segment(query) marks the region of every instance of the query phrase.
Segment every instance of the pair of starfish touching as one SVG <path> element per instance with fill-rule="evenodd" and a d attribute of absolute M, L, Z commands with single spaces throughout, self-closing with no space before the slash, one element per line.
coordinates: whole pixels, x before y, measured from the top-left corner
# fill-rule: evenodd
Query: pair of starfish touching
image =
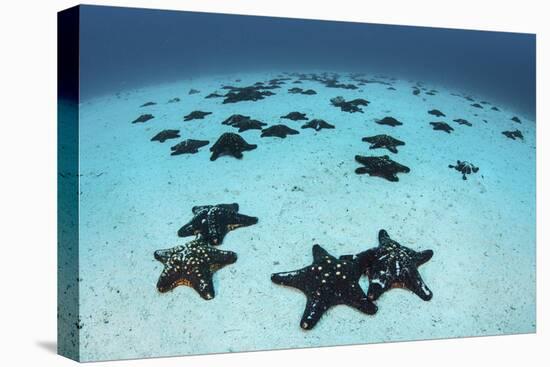
<path fill-rule="evenodd" d="M 238 203 L 225 204 L 198 206 L 192 208 L 194 218 L 178 230 L 178 237 L 196 236 L 196 239 L 183 245 L 155 251 L 154 257 L 165 265 L 157 283 L 157 289 L 163 293 L 171 290 L 180 285 L 185 285 L 194 288 L 202 298 L 208 300 L 214 298 L 215 294 L 212 278 L 214 272 L 222 267 L 237 262 L 237 253 L 230 251 L 222 251 L 213 246 L 219 246 L 228 232 L 243 226 L 248 226 L 258 223 L 258 218 L 245 215 L 239 213 L 239 207 Z"/>
<path fill-rule="evenodd" d="M 395 287 L 401 287 L 409 289 L 425 301 L 429 301 L 433 295 L 420 276 L 418 267 L 428 261 L 433 255 L 433 250 L 428 250 L 417 252 L 408 248 L 391 239 L 385 230 L 379 230 L 379 246 L 367 250 L 356 255 L 345 255 L 338 258 L 333 256 L 317 244 L 312 247 L 313 257 L 312 264 L 301 269 L 287 272 L 273 274 L 271 278 L 274 283 L 297 288 L 306 295 L 307 301 L 300 325 L 304 329 L 308 330 L 313 328 L 325 312 L 332 306 L 343 304 L 353 307 L 364 313 L 371 315 L 376 313 L 378 309 L 374 302 L 386 291 Z M 368 276 L 370 283 L 367 295 L 361 288 L 358 282 L 363 273 Z"/>
<path fill-rule="evenodd" d="M 379 235 L 379 246 L 362 252 L 356 255 L 345 255 L 338 258 L 331 255 L 319 245 L 313 245 L 313 264 L 298 270 L 273 274 L 271 278 L 274 283 L 297 288 L 307 296 L 307 304 L 300 324 L 303 329 L 312 329 L 327 310 L 334 305 L 346 304 L 368 314 L 375 314 L 378 308 L 374 303 L 384 292 L 394 287 L 404 287 L 410 289 L 422 299 L 427 301 L 431 299 L 432 293 L 423 281 L 418 271 L 418 267 L 428 261 L 433 255 L 432 250 L 417 252 L 402 245 L 391 239 L 385 230 L 380 230 Z M 208 300 L 214 298 L 215 294 L 212 279 L 213 273 L 223 266 L 234 263 L 237 259 L 236 253 L 229 251 L 222 251 L 213 246 L 220 245 L 227 233 L 234 229 L 255 224 L 259 219 L 238 213 L 239 207 L 237 203 L 202 206 L 192 208 L 194 218 L 177 232 L 180 237 L 198 235 L 196 239 L 184 245 L 168 249 L 155 251 L 154 257 L 165 265 L 156 288 L 161 292 L 167 292 L 180 285 L 192 286 L 202 298 Z M 358 282 L 363 273 L 369 277 L 370 285 L 366 295 L 363 291 Z"/>

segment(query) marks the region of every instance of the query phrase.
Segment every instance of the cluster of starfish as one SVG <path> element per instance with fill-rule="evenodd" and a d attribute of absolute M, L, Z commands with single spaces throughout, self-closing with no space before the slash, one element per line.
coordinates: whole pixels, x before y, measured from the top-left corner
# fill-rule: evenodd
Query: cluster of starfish
<path fill-rule="evenodd" d="M 379 235 L 379 246 L 367 250 L 355 255 L 344 255 L 337 258 L 331 255 L 319 245 L 313 245 L 313 264 L 298 270 L 272 274 L 271 278 L 274 283 L 297 288 L 307 296 L 307 304 L 300 324 L 303 329 L 310 329 L 314 327 L 326 310 L 335 305 L 345 304 L 367 314 L 374 314 L 378 309 L 374 302 L 386 291 L 394 287 L 406 287 L 426 301 L 431 299 L 432 293 L 423 281 L 418 271 L 418 267 L 429 260 L 434 253 L 430 250 L 417 252 L 402 245 L 391 239 L 385 230 L 380 230 Z M 253 225 L 258 222 L 258 218 L 239 213 L 239 204 L 234 203 L 212 205 L 196 206 L 192 208 L 193 218 L 178 230 L 178 237 L 196 236 L 193 240 L 182 245 L 167 249 L 161 249 L 154 252 L 154 258 L 163 264 L 163 269 L 157 283 L 158 292 L 165 293 L 181 285 L 192 287 L 203 299 L 209 300 L 215 297 L 213 278 L 214 272 L 223 267 L 236 262 L 238 256 L 235 252 L 218 249 L 228 232 L 238 228 Z M 365 294 L 358 282 L 363 274 L 367 275 L 370 281 L 368 292 Z"/>
<path fill-rule="evenodd" d="M 328 309 L 333 306 L 343 304 L 350 306 L 366 314 L 372 315 L 376 313 L 378 308 L 374 302 L 385 292 L 396 287 L 406 288 L 418 295 L 422 300 L 429 301 L 433 295 L 422 279 L 418 270 L 419 266 L 427 262 L 433 255 L 433 250 L 427 250 L 418 252 L 406 247 L 391 239 L 385 230 L 379 230 L 379 245 L 356 255 L 345 255 L 338 258 L 330 254 L 319 245 L 314 245 L 312 249 L 313 255 L 313 260 L 312 264 L 301 269 L 292 271 L 272 274 L 271 278 L 274 283 L 295 288 L 303 292 L 307 299 L 306 306 L 300 324 L 302 328 L 308 330 L 313 328 Z M 369 278 L 369 287 L 367 293 L 363 291 L 358 282 L 363 273 Z"/>
<path fill-rule="evenodd" d="M 203 299 L 208 300 L 214 298 L 215 294 L 212 277 L 215 271 L 237 261 L 237 253 L 230 251 L 222 251 L 215 247 L 220 245 L 228 232 L 241 227 L 248 226 L 258 223 L 258 218 L 241 214 L 237 203 L 225 204 L 198 206 L 192 207 L 193 218 L 178 230 L 178 237 L 196 236 L 196 238 L 188 243 L 171 248 L 154 251 L 154 257 L 163 264 L 164 268 L 157 282 L 158 291 L 164 293 L 172 290 L 180 285 L 189 286 L 196 290 Z"/>

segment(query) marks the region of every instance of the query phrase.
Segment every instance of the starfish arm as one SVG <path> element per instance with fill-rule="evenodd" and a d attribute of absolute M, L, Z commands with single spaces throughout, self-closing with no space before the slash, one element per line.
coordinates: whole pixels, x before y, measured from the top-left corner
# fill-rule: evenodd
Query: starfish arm
<path fill-rule="evenodd" d="M 215 298 L 215 293 L 212 279 L 212 275 L 210 272 L 206 272 L 206 274 L 202 274 L 202 276 L 193 280 L 191 283 L 192 287 L 196 290 L 203 299 L 208 300 Z"/>
<path fill-rule="evenodd" d="M 423 251 L 416 253 L 414 257 L 415 257 L 416 266 L 419 266 L 425 263 L 431 259 L 433 255 L 433 251 L 431 250 L 427 250 Z"/>
<path fill-rule="evenodd" d="M 399 179 L 396 175 L 395 173 L 390 173 L 392 174 L 388 174 L 384 176 L 388 181 L 395 182 L 399 181 Z"/>
<path fill-rule="evenodd" d="M 288 286 L 302 290 L 305 290 L 307 279 L 307 272 L 310 268 L 308 267 L 297 270 L 286 272 L 275 273 L 271 275 L 271 280 L 275 283 L 281 285 Z"/>
<path fill-rule="evenodd" d="M 306 306 L 300 324 L 301 328 L 308 330 L 312 329 L 317 323 L 329 307 L 328 305 L 323 302 L 319 299 L 308 298 Z"/>
<path fill-rule="evenodd" d="M 196 234 L 195 231 L 199 229 L 201 227 L 201 223 L 204 217 L 204 216 L 200 215 L 196 215 L 193 219 L 183 226 L 178 230 L 178 235 L 179 237 L 183 237 L 192 236 Z"/>
<path fill-rule="evenodd" d="M 398 153 L 398 152 L 395 146 L 387 146 L 388 150 L 393 153 Z"/>
<path fill-rule="evenodd" d="M 406 166 L 398 164 L 399 172 L 408 173 L 410 172 L 410 168 Z"/>
<path fill-rule="evenodd" d="M 362 312 L 366 314 L 372 315 L 377 312 L 377 306 L 371 301 L 356 282 L 349 290 L 347 296 L 345 300 L 345 304 L 355 308 Z"/>
<path fill-rule="evenodd" d="M 154 253 L 154 258 L 164 264 L 165 264 L 172 255 L 183 250 L 183 246 L 177 246 L 173 248 L 156 250 Z"/>
<path fill-rule="evenodd" d="M 238 213 L 234 213 L 230 221 L 230 230 L 241 227 L 248 226 L 255 224 L 258 222 L 258 218 Z"/>
<path fill-rule="evenodd" d="M 216 150 L 212 150 L 213 153 L 212 154 L 210 158 L 211 161 L 214 161 L 219 157 L 220 153 L 220 152 Z"/>
<path fill-rule="evenodd" d="M 405 282 L 405 286 L 410 290 L 420 297 L 422 300 L 427 301 L 431 300 L 433 294 L 431 290 L 427 287 L 416 268 L 409 270 L 409 274 Z"/>
<path fill-rule="evenodd" d="M 235 263 L 237 260 L 237 255 L 235 252 L 218 250 L 216 248 L 216 251 L 213 251 L 210 256 L 212 260 L 212 262 L 218 265 L 219 265 L 219 267 Z"/>
<path fill-rule="evenodd" d="M 326 258 L 335 259 L 335 258 L 319 245 L 315 244 L 312 248 L 312 251 L 314 262 L 318 262 L 323 260 Z"/>
<path fill-rule="evenodd" d="M 392 240 L 386 230 L 382 229 L 379 232 L 378 237 L 380 246 L 382 246 L 390 244 Z"/>

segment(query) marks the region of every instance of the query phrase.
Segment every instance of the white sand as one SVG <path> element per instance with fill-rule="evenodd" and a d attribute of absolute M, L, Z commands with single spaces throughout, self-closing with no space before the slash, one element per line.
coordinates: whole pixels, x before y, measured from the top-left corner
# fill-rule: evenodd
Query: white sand
<path fill-rule="evenodd" d="M 396 81 L 397 92 L 378 84 L 367 84 L 358 91 L 326 88 L 319 83 L 287 84 L 262 101 L 222 104 L 222 99 L 203 99 L 224 84 L 247 85 L 273 78 L 277 73 L 197 79 L 121 93 L 120 98 L 109 96 L 82 103 L 80 132 L 81 202 L 80 244 L 81 360 L 94 360 L 333 345 L 530 332 L 535 332 L 535 122 L 524 119 L 520 126 L 509 119 L 516 114 L 499 105 L 502 112 L 472 108 L 471 103 L 437 86 L 427 86 L 440 90 L 437 96 L 412 96 L 410 81 Z M 271 283 L 270 273 L 298 269 L 311 263 L 311 246 L 317 242 L 334 255 L 353 254 L 377 245 L 377 232 L 383 228 L 399 243 L 417 250 L 434 249 L 434 257 L 419 270 L 435 297 L 426 303 L 407 290 L 394 289 L 378 299 L 379 312 L 371 317 L 343 305 L 329 310 L 312 331 L 302 331 L 299 325 L 306 299 L 301 292 Z M 206 302 L 190 287 L 179 287 L 167 294 L 157 293 L 155 286 L 163 265 L 153 258 L 153 251 L 186 242 L 175 234 L 191 217 L 192 205 L 239 202 L 242 213 L 259 217 L 259 224 L 228 233 L 220 249 L 237 251 L 238 261 L 214 274 L 216 298 Z M 256 150 L 244 153 L 242 161 L 227 156 L 210 163 L 208 146 L 195 155 L 170 156 L 170 146 L 186 138 L 214 140 L 223 132 L 237 130 L 220 122 L 237 112 L 270 124 L 283 123 L 301 132 L 285 139 L 259 137 L 258 129 L 240 134 L 250 143 L 259 144 Z M 355 173 L 354 155 L 386 155 L 411 168 L 410 174 L 401 174 L 399 183 Z M 360 138 L 385 132 L 407 142 L 396 154 L 370 149 Z M 302 123 L 278 118 L 294 110 L 336 125 L 335 130 L 300 130 Z M 328 99 L 340 95 L 347 99 L 365 98 L 372 102 L 362 113 L 349 114 L 331 106 Z M 458 159 L 470 161 L 481 168 L 464 182 L 459 173 L 446 167 Z M 182 138 L 161 143 L 148 141 L 157 131 L 180 128 Z M 405 123 L 393 128 L 374 124 L 374 119 L 390 115 Z M 428 122 L 444 120 L 456 129 L 452 134 L 432 130 Z M 181 117 L 194 110 L 214 112 L 203 120 L 184 122 Z M 512 141 L 501 135 L 502 130 L 521 129 L 526 141 Z M 288 94 L 286 90 L 294 86 L 319 92 L 314 96 Z M 141 114 L 151 112 L 156 118 L 144 124 L 129 123 Z M 435 107 L 448 115 L 440 119 L 426 113 Z M 469 128 L 451 121 L 463 117 L 475 125 Z M 146 101 L 157 101 L 157 106 L 138 108 Z M 173 96 L 182 98 L 180 103 L 165 104 Z M 200 94 L 186 95 L 190 88 L 201 90 Z M 361 284 L 366 292 L 369 280 L 363 278 Z"/>

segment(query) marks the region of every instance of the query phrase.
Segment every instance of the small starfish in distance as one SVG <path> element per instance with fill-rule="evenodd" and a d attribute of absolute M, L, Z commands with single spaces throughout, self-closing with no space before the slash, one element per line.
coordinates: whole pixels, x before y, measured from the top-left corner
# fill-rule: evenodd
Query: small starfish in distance
<path fill-rule="evenodd" d="M 175 130 L 169 129 L 168 130 L 164 130 L 155 135 L 151 140 L 152 141 L 158 141 L 162 143 L 169 139 L 179 138 L 180 137 L 179 132 L 179 130 Z"/>
<path fill-rule="evenodd" d="M 132 123 L 143 123 L 149 121 L 149 120 L 154 118 L 155 117 L 151 114 L 143 114 L 139 116 L 139 117 L 132 121 Z"/>
<path fill-rule="evenodd" d="M 197 153 L 199 148 L 209 144 L 209 141 L 205 140 L 187 139 L 171 147 L 171 155 L 192 154 Z"/>
<path fill-rule="evenodd" d="M 242 151 L 248 151 L 253 150 L 257 148 L 257 144 L 251 144 L 247 143 L 245 139 L 240 136 L 239 134 L 226 132 L 222 134 L 210 149 L 212 153 L 210 160 L 215 161 L 219 156 L 224 155 L 229 155 L 234 157 L 240 160 L 243 156 Z"/>
<path fill-rule="evenodd" d="M 189 114 L 185 116 L 184 117 L 184 121 L 188 121 L 196 119 L 204 119 L 204 117 L 210 114 L 212 114 L 212 112 L 194 111 Z"/>
<path fill-rule="evenodd" d="M 362 141 L 367 142 L 371 144 L 369 149 L 386 148 L 388 150 L 393 153 L 398 153 L 397 146 L 402 146 L 406 143 L 386 134 L 381 134 L 383 135 L 378 135 L 367 137 L 362 138 Z"/>
<path fill-rule="evenodd" d="M 302 120 L 308 120 L 305 113 L 295 112 L 291 112 L 284 116 L 281 116 L 281 118 L 288 119 L 295 121 Z"/>
<path fill-rule="evenodd" d="M 430 114 L 438 117 L 445 117 L 445 114 L 440 111 L 436 109 L 433 109 L 427 112 Z"/>
<path fill-rule="evenodd" d="M 449 134 L 454 130 L 451 126 L 444 122 L 430 122 L 430 125 L 432 125 L 434 131 L 435 130 L 443 131 Z"/>
<path fill-rule="evenodd" d="M 384 178 L 389 181 L 394 182 L 400 181 L 396 174 L 401 173 L 410 173 L 410 168 L 394 161 L 387 155 L 381 156 L 366 156 L 356 155 L 355 160 L 364 166 L 356 168 L 355 173 L 360 175 L 365 174 L 372 176 Z"/>
<path fill-rule="evenodd" d="M 372 315 L 376 313 L 377 307 L 373 302 L 369 300 L 361 288 L 358 282 L 361 276 L 362 268 L 356 259 L 338 259 L 330 254 L 317 244 L 312 247 L 313 257 L 313 264 L 298 270 L 272 274 L 271 279 L 274 283 L 295 288 L 303 292 L 307 298 L 307 303 L 300 324 L 301 328 L 308 330 L 313 328 L 328 309 L 333 306 L 343 304 L 353 307 L 364 313 Z M 357 259 L 364 259 L 359 256 Z"/>
<path fill-rule="evenodd" d="M 319 131 L 323 129 L 334 129 L 335 127 L 334 125 L 330 124 L 324 120 L 320 119 L 313 119 L 305 124 L 300 128 L 304 129 L 307 128 L 311 128 L 315 130 L 315 131 Z"/>
<path fill-rule="evenodd" d="M 293 129 L 292 129 L 285 125 L 279 124 L 275 125 L 273 125 L 269 127 L 262 130 L 261 137 L 273 137 L 286 138 L 286 136 L 299 134 L 299 132 Z"/>
<path fill-rule="evenodd" d="M 388 116 L 381 119 L 377 119 L 374 121 L 378 124 L 382 125 L 386 125 L 394 127 L 396 126 L 403 125 L 403 123 L 392 117 Z"/>

